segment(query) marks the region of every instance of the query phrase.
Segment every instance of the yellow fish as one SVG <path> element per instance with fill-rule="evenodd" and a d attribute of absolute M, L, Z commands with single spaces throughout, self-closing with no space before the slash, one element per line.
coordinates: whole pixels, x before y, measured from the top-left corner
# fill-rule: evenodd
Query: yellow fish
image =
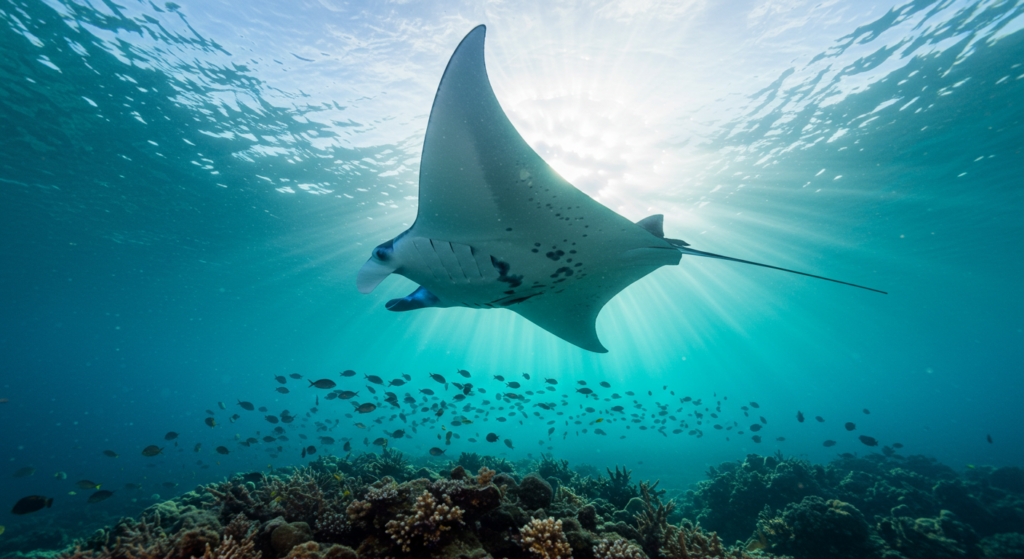
<path fill-rule="evenodd" d="M 5 527 L 2 525 L 0 525 L 0 534 L 1 536 L 4 532 L 5 531 Z"/>
<path fill-rule="evenodd" d="M 351 494 L 350 491 L 346 491 L 348 490 L 344 491 L 343 495 L 345 496 L 349 496 Z"/>
<path fill-rule="evenodd" d="M 69 493 L 67 494 L 72 495 L 72 496 L 78 494 L 74 491 L 69 491 Z"/>
<path fill-rule="evenodd" d="M 599 423 L 603 421 L 603 418 L 600 418 L 596 420 L 595 423 Z"/>
<path fill-rule="evenodd" d="M 447 430 L 445 426 L 443 424 L 442 426 L 442 430 L 446 430 L 445 431 Z"/>
<path fill-rule="evenodd" d="M 341 476 L 337 474 L 333 474 L 333 476 L 336 480 L 341 481 L 342 481 L 342 477 Z"/>

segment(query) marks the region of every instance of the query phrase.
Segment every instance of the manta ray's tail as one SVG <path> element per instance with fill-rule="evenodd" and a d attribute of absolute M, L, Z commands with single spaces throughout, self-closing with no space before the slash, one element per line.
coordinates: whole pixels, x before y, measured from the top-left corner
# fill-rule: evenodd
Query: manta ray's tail
<path fill-rule="evenodd" d="M 730 257 L 702 251 L 679 245 L 669 240 L 678 250 L 684 254 L 688 254 L 748 264 L 801 275 L 859 288 L 883 294 L 887 294 L 887 292 L 859 285 L 833 279 L 783 268 L 755 262 Z"/>

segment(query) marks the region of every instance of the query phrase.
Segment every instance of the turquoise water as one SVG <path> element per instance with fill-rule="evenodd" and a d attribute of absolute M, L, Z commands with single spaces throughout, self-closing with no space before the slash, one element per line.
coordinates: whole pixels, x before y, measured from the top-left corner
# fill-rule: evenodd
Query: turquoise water
<path fill-rule="evenodd" d="M 147 3 L 4 1 L 0 6 L 0 197 L 0 281 L 1 475 L 32 465 L 37 473 L 0 486 L 0 503 L 36 493 L 59 496 L 52 513 L 70 520 L 84 514 L 85 492 L 69 497 L 70 480 L 93 479 L 115 488 L 131 481 L 164 498 L 237 471 L 301 463 L 300 443 L 239 447 L 236 440 L 271 431 L 262 413 L 241 411 L 236 399 L 301 415 L 289 429 L 315 436 L 312 421 L 341 420 L 332 437 L 350 437 L 356 449 L 404 423 L 382 407 L 358 430 L 347 403 L 288 378 L 289 395 L 276 393 L 275 374 L 329 379 L 366 396 L 362 374 L 414 379 L 396 393 L 439 387 L 427 374 L 472 373 L 479 419 L 459 427 L 446 453 L 485 452 L 517 459 L 544 453 L 601 467 L 624 463 L 639 477 L 685 487 L 718 462 L 777 451 L 823 462 L 841 452 L 878 452 L 856 440 L 861 433 L 953 465 L 1022 465 L 1019 407 L 1024 359 L 1021 238 L 1024 68 L 1021 2 L 949 2 L 792 4 L 602 6 L 359 5 L 326 0 L 294 4 L 209 2 Z M 608 354 L 583 352 L 506 310 L 431 309 L 391 314 L 382 305 L 413 290 L 413 284 L 396 276 L 367 296 L 356 292 L 355 275 L 374 247 L 408 227 L 416 217 L 419 156 L 433 95 L 448 58 L 461 38 L 479 22 L 488 25 L 486 61 L 496 96 L 522 135 L 559 173 L 591 197 L 633 221 L 664 212 L 667 234 L 705 250 L 875 287 L 888 296 L 740 264 L 687 257 L 625 289 L 601 314 L 596 327 Z M 765 416 L 764 442 L 705 427 L 702 438 L 672 432 L 694 408 L 682 396 L 722 403 L 722 419 L 743 426 Z M 491 376 L 500 374 L 542 394 L 544 377 L 556 379 L 560 415 L 533 407 L 501 424 L 510 404 L 480 405 L 506 388 Z M 625 406 L 643 405 L 641 423 L 631 423 L 571 390 L 578 381 L 609 382 Z M 438 445 L 439 424 L 429 423 L 391 446 L 417 456 Z M 673 419 L 661 433 L 655 403 L 670 406 Z M 150 444 L 171 446 L 155 462 L 139 455 Z M 515 449 L 482 441 L 489 431 L 513 440 Z M 177 449 L 162 439 L 168 430 L 180 433 Z M 753 401 L 761 406 L 747 418 L 738 407 Z M 592 433 L 600 417 L 606 437 Z"/>

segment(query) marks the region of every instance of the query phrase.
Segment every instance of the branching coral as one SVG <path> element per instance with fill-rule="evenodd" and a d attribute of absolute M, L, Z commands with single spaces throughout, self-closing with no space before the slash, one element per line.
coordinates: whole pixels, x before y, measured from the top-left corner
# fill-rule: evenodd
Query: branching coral
<path fill-rule="evenodd" d="M 151 559 L 175 556 L 175 540 L 170 537 L 161 529 L 153 526 L 144 521 L 136 522 L 129 519 L 121 522 L 114 528 L 114 539 L 112 546 L 108 536 L 107 545 L 102 546 L 99 554 L 95 556 L 105 559 Z"/>
<path fill-rule="evenodd" d="M 630 499 L 639 496 L 639 492 L 636 486 L 630 483 L 631 470 L 627 470 L 624 466 L 620 472 L 618 465 L 614 471 L 606 468 L 609 477 L 606 483 L 602 478 L 598 480 L 598 496 L 606 499 L 618 508 L 624 508 Z"/>
<path fill-rule="evenodd" d="M 665 545 L 660 551 L 662 556 L 672 559 L 748 559 L 752 556 L 739 549 L 725 547 L 716 532 L 706 533 L 698 526 L 685 525 L 680 527 L 669 526 L 664 535 L 665 539 Z"/>
<path fill-rule="evenodd" d="M 653 555 L 657 554 L 665 533 L 670 527 L 667 517 L 675 510 L 675 502 L 670 500 L 667 504 L 663 504 L 658 496 L 657 489 L 658 481 L 651 485 L 646 482 L 641 482 L 640 489 L 643 505 L 643 509 L 635 517 L 637 530 L 641 536 L 641 542 L 646 552 Z"/>
<path fill-rule="evenodd" d="M 446 532 L 450 530 L 456 524 L 462 524 L 463 509 L 452 505 L 450 497 L 445 494 L 443 503 L 439 503 L 430 492 L 425 490 L 417 499 L 412 514 L 387 522 L 386 531 L 393 541 L 400 546 L 406 552 L 410 552 L 413 547 L 420 543 L 426 547 L 436 546 Z"/>
<path fill-rule="evenodd" d="M 391 477 L 384 477 L 379 481 L 369 486 L 362 500 L 353 500 L 346 508 L 346 513 L 350 521 L 361 525 L 369 521 L 376 522 L 377 517 L 383 517 L 390 506 L 400 501 L 398 484 Z"/>
<path fill-rule="evenodd" d="M 224 537 L 207 527 L 191 528 L 169 536 L 161 529 L 146 522 L 123 521 L 115 528 L 114 542 L 108 541 L 98 549 L 84 550 L 79 547 L 60 555 L 60 559 L 186 559 L 197 556 L 206 559 L 260 559 L 260 553 L 255 548 L 254 538 L 256 533 L 246 534 L 249 530 L 249 524 L 242 515 L 240 520 L 234 521 L 226 528 Z M 234 537 L 235 532 L 244 532 L 242 537 Z"/>
<path fill-rule="evenodd" d="M 486 485 L 492 481 L 497 472 L 494 470 L 489 469 L 485 466 L 480 466 L 476 480 L 479 485 Z"/>
<path fill-rule="evenodd" d="M 640 549 L 623 539 L 617 539 L 613 541 L 602 540 L 594 547 L 593 551 L 596 559 L 647 559 L 647 557 Z"/>
<path fill-rule="evenodd" d="M 333 542 L 340 541 L 349 532 L 351 525 L 349 524 L 347 515 L 333 512 L 327 512 L 319 516 L 316 521 L 314 527 L 316 536 L 318 541 Z"/>
<path fill-rule="evenodd" d="M 406 481 L 412 477 L 412 470 L 403 452 L 384 447 L 379 455 L 374 453 L 362 453 L 353 460 L 353 471 L 357 471 L 371 479 L 381 479 L 388 477 L 402 481 Z"/>
<path fill-rule="evenodd" d="M 515 471 L 513 465 L 503 458 L 488 456 L 482 456 L 475 453 L 469 453 L 463 452 L 457 461 L 448 463 L 450 469 L 453 469 L 457 466 L 462 466 L 465 471 L 478 471 L 481 466 L 485 466 L 500 473 L 510 473 Z"/>
<path fill-rule="evenodd" d="M 571 559 L 572 550 L 562 529 L 562 521 L 550 517 L 546 519 L 533 519 L 520 529 L 521 546 L 534 555 L 542 559 Z"/>
<path fill-rule="evenodd" d="M 567 486 L 560 486 L 555 492 L 553 500 L 556 502 L 566 505 L 575 509 L 581 508 L 587 504 L 585 499 L 576 494 L 572 489 Z"/>
<path fill-rule="evenodd" d="M 255 501 L 246 487 L 229 481 L 213 486 L 207 486 L 205 490 L 216 499 L 215 506 L 220 509 L 222 517 L 226 517 L 233 516 L 239 513 L 247 512 L 251 514 L 258 514 L 263 506 Z"/>
<path fill-rule="evenodd" d="M 223 532 L 226 538 L 231 538 L 235 541 L 242 541 L 249 537 L 251 531 L 255 523 L 249 521 L 243 512 L 236 515 L 224 529 Z"/>
<path fill-rule="evenodd" d="M 221 540 L 219 533 L 206 527 L 200 527 L 192 529 L 185 530 L 177 534 L 176 541 L 177 555 L 183 558 L 187 558 L 202 555 L 205 549 L 208 552 L 211 546 L 219 547 Z"/>
<path fill-rule="evenodd" d="M 379 502 L 391 500 L 398 497 L 398 484 L 393 478 L 385 477 L 378 482 L 367 487 L 366 493 L 364 499 L 370 502 Z"/>
<path fill-rule="evenodd" d="M 452 465 L 451 468 L 454 468 L 456 465 L 461 466 L 468 471 L 474 471 L 485 466 L 484 462 L 481 456 L 476 453 L 472 453 L 462 452 L 456 464 Z"/>
<path fill-rule="evenodd" d="M 230 536 L 226 536 L 214 550 L 207 543 L 205 552 L 202 556 L 202 559 L 260 559 L 262 553 L 256 550 L 252 536 L 238 542 Z"/>
<path fill-rule="evenodd" d="M 327 507 L 326 497 L 322 485 L 326 486 L 329 482 L 323 473 L 317 472 L 308 468 L 304 468 L 283 479 L 276 477 L 269 478 L 257 491 L 257 495 L 262 502 L 269 503 L 270 514 L 283 516 L 288 522 L 296 522 L 301 521 L 309 523 L 315 522 L 317 514 Z"/>
<path fill-rule="evenodd" d="M 537 468 L 538 472 L 542 478 L 547 479 L 552 477 L 557 479 L 561 482 L 567 484 L 571 482 L 574 476 L 573 472 L 569 469 L 569 464 L 568 460 L 557 460 L 551 459 L 546 456 L 542 456 L 542 459 Z"/>

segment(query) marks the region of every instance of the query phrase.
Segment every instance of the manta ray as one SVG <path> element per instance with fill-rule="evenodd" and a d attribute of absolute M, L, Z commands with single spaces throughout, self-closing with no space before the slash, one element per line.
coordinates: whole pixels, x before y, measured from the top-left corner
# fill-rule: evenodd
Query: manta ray
<path fill-rule="evenodd" d="M 376 247 L 357 275 L 358 290 L 367 295 L 391 273 L 402 275 L 420 285 L 411 295 L 385 303 L 389 311 L 458 307 L 511 310 L 556 336 L 583 349 L 600 353 L 608 352 L 596 334 L 596 319 L 606 303 L 628 286 L 661 267 L 680 263 L 682 255 L 708 257 L 785 271 L 883 293 L 873 289 L 823 277 L 693 249 L 684 241 L 664 237 L 662 215 L 653 215 L 634 223 L 594 200 L 558 175 L 523 139 L 503 111 L 491 87 L 485 67 L 484 52 L 485 26 L 481 25 L 471 30 L 454 51 L 437 89 L 425 134 L 419 179 L 419 205 L 416 220 L 408 230 Z"/>

